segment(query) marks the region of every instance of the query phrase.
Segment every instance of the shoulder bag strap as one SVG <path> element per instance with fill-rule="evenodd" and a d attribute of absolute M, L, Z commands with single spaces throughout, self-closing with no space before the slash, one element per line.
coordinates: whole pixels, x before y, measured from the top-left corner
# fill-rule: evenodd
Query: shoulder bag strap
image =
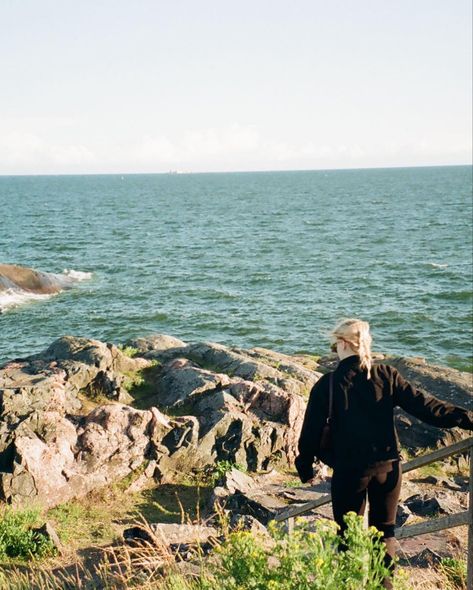
<path fill-rule="evenodd" d="M 327 421 L 327 423 L 330 423 L 332 419 L 333 411 L 333 381 L 334 375 L 332 371 L 329 376 L 329 411 Z"/>

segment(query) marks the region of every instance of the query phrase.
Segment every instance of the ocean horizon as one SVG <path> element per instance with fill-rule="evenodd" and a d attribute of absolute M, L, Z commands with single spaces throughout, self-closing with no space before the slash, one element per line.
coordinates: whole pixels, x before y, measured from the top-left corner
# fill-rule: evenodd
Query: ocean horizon
<path fill-rule="evenodd" d="M 143 176 L 166 175 L 177 175 L 228 174 L 288 173 L 311 172 L 327 172 L 360 171 L 421 169 L 436 168 L 464 168 L 473 166 L 471 163 L 462 163 L 460 164 L 444 164 L 406 165 L 351 167 L 313 168 L 280 169 L 230 170 L 208 170 L 200 171 L 173 169 L 162 171 L 131 171 L 98 172 L 38 173 L 24 172 L 26 173 L 2 173 L 0 170 L 0 178 L 31 177 L 72 177 L 103 176 Z"/>

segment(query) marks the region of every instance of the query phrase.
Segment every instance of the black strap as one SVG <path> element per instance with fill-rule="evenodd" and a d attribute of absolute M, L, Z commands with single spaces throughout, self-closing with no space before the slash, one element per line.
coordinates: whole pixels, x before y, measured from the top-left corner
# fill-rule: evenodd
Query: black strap
<path fill-rule="evenodd" d="M 329 376 L 329 411 L 327 421 L 329 424 L 332 418 L 333 404 L 333 380 L 334 374 L 332 371 Z"/>

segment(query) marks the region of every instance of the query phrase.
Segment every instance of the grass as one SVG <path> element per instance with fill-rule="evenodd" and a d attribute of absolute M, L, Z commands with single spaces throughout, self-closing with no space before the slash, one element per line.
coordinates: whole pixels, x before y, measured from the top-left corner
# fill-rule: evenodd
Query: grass
<path fill-rule="evenodd" d="M 131 372 L 126 374 L 126 379 L 124 385 L 128 392 L 134 399 L 133 406 L 139 409 L 148 409 L 153 406 L 157 406 L 156 399 L 156 384 L 162 369 L 161 365 L 156 360 L 152 366 L 140 370 L 136 372 Z"/>
<path fill-rule="evenodd" d="M 467 564 L 465 560 L 454 558 L 443 558 L 437 566 L 437 570 L 446 578 L 448 586 L 445 587 L 445 590 L 466 590 L 467 586 Z"/>
<path fill-rule="evenodd" d="M 128 494 L 121 486 L 116 484 L 93 492 L 83 498 L 65 503 L 51 509 L 47 512 L 46 517 L 56 529 L 59 536 L 71 551 L 75 551 L 91 545 L 102 545 L 113 542 L 120 537 L 120 521 L 133 518 L 137 514 L 136 505 L 139 500 L 139 495 Z"/>
<path fill-rule="evenodd" d="M 132 493 L 126 491 L 133 478 L 127 477 L 118 484 L 106 487 L 91 493 L 81 499 L 71 501 L 51 509 L 47 512 L 46 517 L 56 529 L 60 537 L 67 545 L 69 549 L 75 551 L 93 545 L 105 545 L 121 538 L 123 528 L 141 518 L 154 522 L 165 522 L 182 523 L 184 517 L 192 522 L 198 519 L 203 508 L 209 500 L 212 490 L 211 485 L 196 485 L 191 482 L 176 484 L 163 484 L 153 489 Z M 141 470 L 134 473 L 135 479 Z"/>

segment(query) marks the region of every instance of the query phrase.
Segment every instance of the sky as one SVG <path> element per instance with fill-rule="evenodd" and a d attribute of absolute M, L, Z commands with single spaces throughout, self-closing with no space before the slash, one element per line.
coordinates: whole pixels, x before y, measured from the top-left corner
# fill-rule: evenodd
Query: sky
<path fill-rule="evenodd" d="M 320 169 L 469 164 L 472 156 L 472 0 L 261 0 L 57 0 L 1 0 L 0 9 L 0 174 L 152 173 L 173 170 L 189 172 L 219 171 Z"/>

